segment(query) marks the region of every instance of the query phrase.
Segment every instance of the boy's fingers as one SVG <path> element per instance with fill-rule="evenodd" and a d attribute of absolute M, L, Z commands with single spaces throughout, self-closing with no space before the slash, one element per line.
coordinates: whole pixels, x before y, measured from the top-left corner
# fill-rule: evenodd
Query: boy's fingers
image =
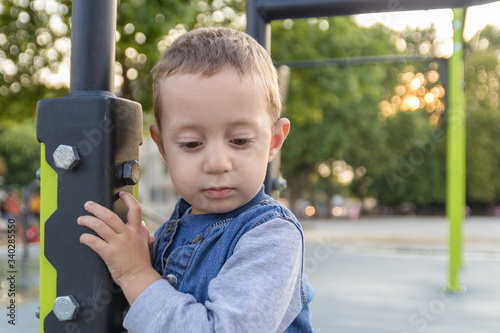
<path fill-rule="evenodd" d="M 131 227 L 137 228 L 136 230 L 140 228 L 142 220 L 142 214 L 141 209 L 139 204 L 136 200 L 130 193 L 126 192 L 120 192 L 119 196 L 124 202 L 128 209 L 127 218 L 127 224 Z"/>
<path fill-rule="evenodd" d="M 84 226 L 89 228 L 93 230 L 102 238 L 106 241 L 109 241 L 109 238 L 115 233 L 111 228 L 110 226 L 109 226 L 101 220 L 95 217 L 87 215 L 88 216 L 82 216 L 77 219 L 77 223 L 81 226 Z"/>
<path fill-rule="evenodd" d="M 91 213 L 96 217 L 101 220 L 117 233 L 121 233 L 123 231 L 124 225 L 123 221 L 113 212 L 107 208 L 101 205 L 91 201 L 87 201 L 84 206 L 87 211 Z"/>
<path fill-rule="evenodd" d="M 104 240 L 94 235 L 85 233 L 80 236 L 80 243 L 81 243 L 88 246 L 102 257 L 106 255 L 105 254 L 104 252 L 107 244 Z"/>

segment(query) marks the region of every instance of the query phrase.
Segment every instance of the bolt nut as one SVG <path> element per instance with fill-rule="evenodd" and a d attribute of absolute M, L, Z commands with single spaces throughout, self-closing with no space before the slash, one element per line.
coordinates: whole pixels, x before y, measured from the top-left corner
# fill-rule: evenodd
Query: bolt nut
<path fill-rule="evenodd" d="M 281 191 L 287 188 L 287 183 L 286 179 L 285 179 L 280 176 L 275 178 L 274 177 L 272 188 L 273 186 L 273 190 Z"/>
<path fill-rule="evenodd" d="M 75 168 L 80 162 L 80 158 L 76 147 L 60 144 L 58 148 L 54 151 L 53 156 L 56 167 L 67 170 L 71 170 Z"/>
<path fill-rule="evenodd" d="M 68 296 L 57 297 L 54 304 L 53 311 L 56 317 L 60 321 L 67 321 L 75 319 L 77 315 L 80 306 L 72 294 Z"/>
<path fill-rule="evenodd" d="M 35 314 L 38 319 L 40 319 L 40 306 L 38 306 L 36 310 Z"/>
<path fill-rule="evenodd" d="M 128 185 L 134 185 L 138 183 L 140 179 L 141 173 L 141 171 L 140 166 L 138 162 L 134 160 L 130 160 L 130 161 L 125 162 L 122 167 L 122 178 L 124 182 Z"/>

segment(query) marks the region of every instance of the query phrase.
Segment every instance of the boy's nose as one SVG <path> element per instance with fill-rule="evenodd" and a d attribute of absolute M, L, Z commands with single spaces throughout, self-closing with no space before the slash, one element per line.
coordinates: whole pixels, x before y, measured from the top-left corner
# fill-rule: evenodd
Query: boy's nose
<path fill-rule="evenodd" d="M 206 153 L 204 167 L 204 172 L 214 174 L 218 174 L 230 171 L 232 170 L 232 163 L 230 158 L 229 153 L 225 147 L 221 146 L 214 146 L 210 149 L 206 149 Z"/>

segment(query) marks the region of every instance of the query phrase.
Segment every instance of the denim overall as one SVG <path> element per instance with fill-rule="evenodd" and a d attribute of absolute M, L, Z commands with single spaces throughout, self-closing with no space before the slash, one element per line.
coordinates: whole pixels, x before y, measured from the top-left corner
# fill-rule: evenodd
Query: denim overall
<path fill-rule="evenodd" d="M 208 286 L 210 281 L 216 277 L 224 264 L 231 256 L 238 241 L 244 234 L 260 224 L 276 218 L 280 218 L 295 225 L 302 235 L 303 249 L 304 245 L 303 232 L 295 216 L 281 204 L 264 193 L 264 187 L 262 187 L 258 194 L 249 202 L 233 211 L 219 215 L 215 222 L 210 226 L 206 232 L 195 237 L 193 244 L 184 245 L 173 251 L 168 258 L 164 258 L 165 253 L 173 238 L 182 216 L 190 206 L 183 198 L 179 200 L 170 219 L 156 231 L 155 236 L 153 267 L 179 291 L 193 295 L 199 303 L 204 303 L 208 298 Z M 285 332 L 299 332 L 303 333 L 312 332 L 309 306 L 308 305 L 314 296 L 315 292 L 309 284 L 302 268 L 301 294 L 302 298 L 302 310 Z"/>

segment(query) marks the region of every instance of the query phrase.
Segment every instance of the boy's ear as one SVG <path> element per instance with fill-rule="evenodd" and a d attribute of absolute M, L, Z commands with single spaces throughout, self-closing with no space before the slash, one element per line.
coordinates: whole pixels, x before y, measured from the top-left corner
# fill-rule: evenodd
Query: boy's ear
<path fill-rule="evenodd" d="M 290 130 L 290 121 L 286 118 L 280 118 L 275 124 L 273 129 L 274 131 L 271 141 L 269 156 L 268 162 L 272 161 L 277 154 L 280 150 Z"/>
<path fill-rule="evenodd" d="M 160 153 L 165 161 L 166 163 L 166 156 L 161 134 L 161 130 L 157 124 L 151 124 L 150 127 L 150 133 L 153 140 L 156 144 L 160 152 Z"/>

